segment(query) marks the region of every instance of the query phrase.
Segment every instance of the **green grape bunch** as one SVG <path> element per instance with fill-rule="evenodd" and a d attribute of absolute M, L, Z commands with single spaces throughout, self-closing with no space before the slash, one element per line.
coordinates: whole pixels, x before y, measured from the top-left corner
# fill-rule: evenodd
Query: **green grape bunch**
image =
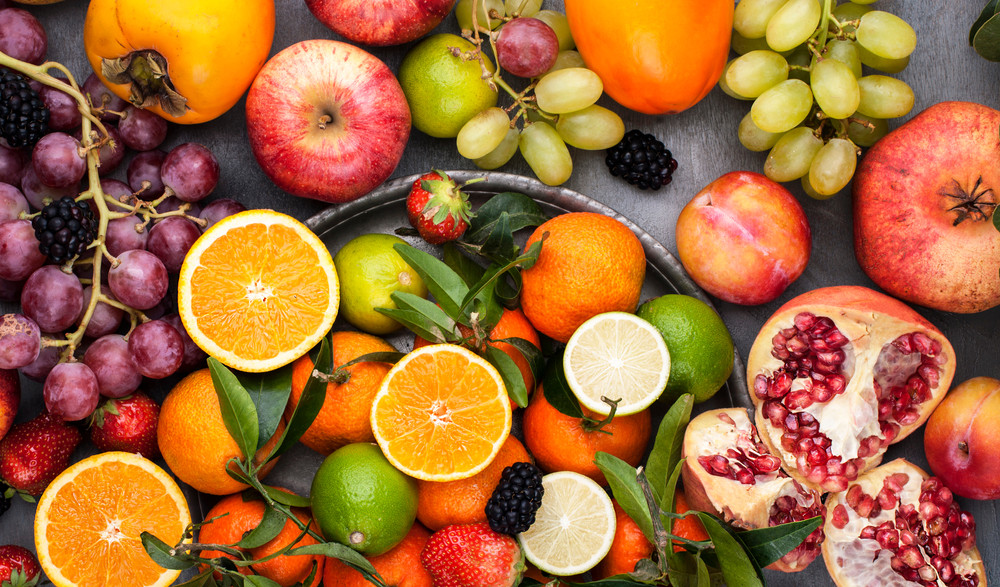
<path fill-rule="evenodd" d="M 770 179 L 780 182 L 800 180 L 805 193 L 817 199 L 827 199 L 846 187 L 853 177 L 862 147 L 869 147 L 888 132 L 887 120 L 908 114 L 915 103 L 914 91 L 904 82 L 888 75 L 902 72 L 916 46 L 916 31 L 899 16 L 872 8 L 873 0 L 853 0 L 837 5 L 835 0 L 742 0 L 736 5 L 731 48 L 739 55 L 727 63 L 719 82 L 722 91 L 736 99 L 753 101 L 749 112 L 740 122 L 737 133 L 741 144 L 753 152 L 769 151 L 763 170 Z M 877 72 L 865 75 L 864 67 Z"/>

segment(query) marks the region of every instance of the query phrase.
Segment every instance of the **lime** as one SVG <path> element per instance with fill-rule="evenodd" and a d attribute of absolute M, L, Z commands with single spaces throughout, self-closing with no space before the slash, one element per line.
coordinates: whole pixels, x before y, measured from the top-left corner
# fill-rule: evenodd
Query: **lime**
<path fill-rule="evenodd" d="M 428 135 L 440 138 L 454 138 L 466 122 L 479 112 L 496 105 L 498 98 L 497 91 L 490 88 L 486 80 L 482 79 L 483 71 L 479 59 L 466 60 L 452 53 L 452 48 L 456 48 L 463 53 L 474 50 L 475 46 L 467 40 L 454 34 L 439 34 L 427 38 L 411 49 L 404 58 L 400 66 L 398 77 L 410 109 L 413 126 Z M 483 61 L 490 73 L 495 71 L 493 63 L 483 54 Z"/>
<path fill-rule="evenodd" d="M 671 370 L 671 358 L 663 338 L 651 324 L 633 314 L 622 312 L 606 312 L 592 317 L 578 327 L 568 341 L 563 356 L 563 367 L 568 385 L 582 405 L 599 414 L 608 415 L 611 406 L 601 399 L 619 400 L 615 415 L 630 415 L 644 410 L 664 392 Z"/>
<path fill-rule="evenodd" d="M 403 259 L 393 248 L 394 244 L 406 242 L 395 235 L 371 233 L 358 236 L 347 243 L 339 250 L 334 258 L 334 264 L 341 280 L 340 285 L 341 300 L 339 312 L 351 324 L 360 330 L 373 334 L 382 335 L 392 333 L 402 327 L 397 321 L 376 311 L 375 308 L 397 308 L 390 296 L 394 291 L 406 292 L 425 298 L 429 292 L 423 280 Z"/>
<path fill-rule="evenodd" d="M 697 403 L 710 398 L 720 389 L 731 373 L 733 367 L 734 347 L 730 333 L 720 317 L 709 305 L 694 297 L 678 294 L 669 294 L 647 301 L 638 308 L 637 315 L 652 323 L 661 333 L 670 352 L 671 360 L 671 372 L 665 395 L 669 402 L 684 393 L 691 393 Z"/>
<path fill-rule="evenodd" d="M 311 490 L 311 505 L 313 514 L 324 536 L 367 555 L 382 554 L 401 542 L 413 525 L 417 510 L 417 482 L 394 468 L 376 445 L 369 443 L 353 443 L 332 452 L 323 462 L 314 477 Z"/>

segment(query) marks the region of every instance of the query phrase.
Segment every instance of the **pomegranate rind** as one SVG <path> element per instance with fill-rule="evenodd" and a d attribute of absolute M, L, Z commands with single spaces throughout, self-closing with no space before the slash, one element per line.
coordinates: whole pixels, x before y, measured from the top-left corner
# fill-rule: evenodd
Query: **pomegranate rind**
<path fill-rule="evenodd" d="M 822 546 L 822 553 L 828 572 L 838 587 L 906 587 L 916 584 L 905 579 L 889 567 L 889 556 L 880 553 L 877 541 L 857 538 L 861 528 L 870 525 L 877 525 L 893 518 L 895 510 L 883 510 L 876 516 L 864 519 L 846 505 L 847 491 L 829 495 L 826 501 L 826 513 L 824 531 L 826 538 Z M 860 486 L 867 495 L 875 495 L 882 489 L 884 480 L 894 473 L 906 473 L 910 478 L 900 494 L 900 503 L 917 503 L 920 495 L 920 484 L 930 476 L 920 468 L 906 460 L 900 458 L 873 469 L 858 477 L 850 486 Z M 979 578 L 979 587 L 986 587 L 987 579 L 984 565 L 979 549 L 973 546 L 963 550 L 952 562 L 958 574 L 976 573 Z M 834 509 L 844 503 L 850 516 L 849 521 L 844 528 L 837 528 L 834 522 Z M 844 566 L 854 562 L 856 567 Z"/>
<path fill-rule="evenodd" d="M 854 226 L 854 247 L 858 264 L 879 287 L 894 296 L 928 307 L 959 313 L 976 313 L 1000 304 L 1000 237 L 989 217 L 965 220 L 954 226 L 957 214 L 947 209 L 959 202 L 942 194 L 956 189 L 968 191 L 977 186 L 987 200 L 996 203 L 1000 194 L 1000 146 L 996 139 L 1000 111 L 971 102 L 943 102 L 932 105 L 877 142 L 863 157 L 853 180 Z"/>
<path fill-rule="evenodd" d="M 883 347 L 902 335 L 915 332 L 923 333 L 941 345 L 939 356 L 945 358 L 945 362 L 939 365 L 938 384 L 930 389 L 930 397 L 917 407 L 919 416 L 915 422 L 901 426 L 891 443 L 899 442 L 923 424 L 947 393 L 955 371 L 954 349 L 946 337 L 931 323 L 903 302 L 862 286 L 833 286 L 810 291 L 793 298 L 779 308 L 763 325 L 750 350 L 747 361 L 747 380 L 751 387 L 749 394 L 755 406 L 755 420 L 761 439 L 772 453 L 780 457 L 786 472 L 805 486 L 824 492 L 842 490 L 833 483 L 815 483 L 800 470 L 794 454 L 781 450 L 782 429 L 774 426 L 764 414 L 763 401 L 751 390 L 758 374 L 772 375 L 784 362 L 771 355 L 773 335 L 782 329 L 792 326 L 797 315 L 803 311 L 830 318 L 850 342 L 843 348 L 851 351 L 849 360 L 844 363 L 846 373 L 849 377 L 845 390 L 824 405 L 832 408 L 819 414 L 820 431 L 834 441 L 832 455 L 843 455 L 842 445 L 856 457 L 855 442 L 870 435 L 883 436 L 879 430 L 877 398 L 874 390 L 872 370 Z M 882 447 L 872 455 L 863 458 L 863 466 L 858 467 L 858 475 L 878 465 L 887 447 Z M 821 416 L 827 413 L 834 415 L 825 419 Z"/>

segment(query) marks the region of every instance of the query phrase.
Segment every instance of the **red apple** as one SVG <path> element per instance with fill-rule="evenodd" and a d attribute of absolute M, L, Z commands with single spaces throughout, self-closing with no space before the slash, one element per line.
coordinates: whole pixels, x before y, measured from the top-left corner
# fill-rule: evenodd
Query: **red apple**
<path fill-rule="evenodd" d="M 333 31 L 352 41 L 365 45 L 382 46 L 397 45 L 417 39 L 434 29 L 451 12 L 456 0 L 306 0 L 306 5 L 316 18 Z"/>
<path fill-rule="evenodd" d="M 0 370 L 0 438 L 3 438 L 12 425 L 20 404 L 20 385 L 19 376 L 17 370 L 5 370 Z"/>
<path fill-rule="evenodd" d="M 952 389 L 928 419 L 924 435 L 925 452 L 930 468 L 955 494 L 975 499 L 1000 499 L 1000 437 L 996 434 L 997 422 L 1000 417 L 1000 380 L 988 377 L 977 377 L 968 380 Z"/>
<path fill-rule="evenodd" d="M 804 270 L 811 252 L 811 231 L 802 207 L 791 193 L 781 185 L 758 173 L 737 171 L 725 174 L 701 190 L 682 210 L 677 220 L 676 237 L 680 261 L 693 280 L 710 294 L 725 301 L 745 305 L 764 304 L 777 298 Z"/>
<path fill-rule="evenodd" d="M 259 72 L 248 93 L 246 103 L 247 126 L 251 148 L 263 171 L 281 189 L 297 196 L 337 203 L 353 200 L 367 193 L 387 179 L 400 160 L 410 132 L 410 113 L 402 89 L 391 71 L 382 61 L 357 46 L 331 40 L 307 40 L 288 47 L 271 58 Z"/>

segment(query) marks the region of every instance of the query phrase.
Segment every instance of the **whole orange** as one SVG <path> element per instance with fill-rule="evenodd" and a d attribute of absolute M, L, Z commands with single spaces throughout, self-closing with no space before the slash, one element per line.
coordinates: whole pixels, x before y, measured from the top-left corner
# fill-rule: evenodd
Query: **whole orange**
<path fill-rule="evenodd" d="M 676 536 L 695 541 L 709 540 L 709 537 L 701 521 L 696 514 L 691 514 L 679 520 L 674 520 L 671 533 Z M 683 513 L 694 509 L 687 502 L 684 492 L 679 489 L 675 492 L 674 503 L 674 509 L 675 513 Z M 674 540 L 674 551 L 679 552 L 685 549 L 681 545 L 680 541 Z"/>
<path fill-rule="evenodd" d="M 546 400 L 541 384 L 536 390 L 530 403 L 523 413 L 523 428 L 526 445 L 539 467 L 545 472 L 564 471 L 573 471 L 589 477 L 602 485 L 606 484 L 603 474 L 593 461 L 596 454 L 599 450 L 615 456 L 636 467 L 644 455 L 651 431 L 651 417 L 648 409 L 632 415 L 616 417 L 600 430 L 591 429 L 581 418 L 575 418 L 561 413 Z M 584 409 L 584 413 L 589 417 L 599 421 L 602 417 Z"/>
<path fill-rule="evenodd" d="M 372 403 L 384 377 L 391 367 L 391 363 L 371 362 L 361 362 L 344 369 L 349 378 L 343 383 L 327 383 L 325 403 L 313 422 L 301 438 L 301 442 L 310 448 L 324 455 L 328 455 L 340 447 L 357 442 L 374 442 L 370 421 Z M 330 339 L 334 367 L 338 367 L 362 355 L 375 352 L 395 352 L 396 349 L 380 338 L 365 333 L 350 331 L 333 332 Z M 292 389 L 285 415 L 290 416 L 297 404 L 314 367 L 313 361 L 307 353 L 293 364 Z"/>
<path fill-rule="evenodd" d="M 537 332 L 520 309 L 504 309 L 498 322 L 483 340 L 476 341 L 473 330 L 463 325 L 459 326 L 460 332 L 468 341 L 464 346 L 482 355 L 485 351 L 486 344 L 504 352 L 514 361 L 521 373 L 529 393 L 534 389 L 535 381 L 528 362 L 520 352 L 512 344 L 495 341 L 511 338 L 521 338 L 527 340 L 537 347 L 540 347 L 540 339 Z M 416 335 L 413 347 L 415 349 L 432 343 Z"/>
<path fill-rule="evenodd" d="M 487 521 L 484 509 L 486 504 L 500 480 L 504 468 L 518 462 L 530 462 L 531 458 L 519 440 L 512 435 L 506 439 L 494 460 L 483 470 L 469 478 L 446 482 L 418 481 L 418 520 L 431 530 L 436 531 L 450 524 L 470 524 Z"/>
<path fill-rule="evenodd" d="M 399 544 L 381 555 L 366 557 L 387 585 L 398 587 L 433 587 L 433 580 L 420 561 L 420 554 L 430 537 L 430 532 L 417 522 Z M 338 559 L 328 558 L 323 575 L 323 587 L 372 587 L 370 583 L 357 571 L 349 567 Z"/>
<path fill-rule="evenodd" d="M 231 458 L 242 458 L 242 453 L 236 442 L 230 435 L 223 421 L 220 407 L 209 369 L 194 371 L 176 384 L 166 397 L 161 407 L 157 429 L 157 442 L 163 457 L 171 472 L 181 480 L 201 492 L 216 495 L 225 495 L 238 492 L 249 487 L 229 477 L 225 469 Z M 277 431 L 268 442 L 257 451 L 255 457 L 258 462 L 269 454 L 280 439 L 284 424 L 280 424 Z M 262 478 L 273 468 L 276 460 L 265 465 L 260 474 Z"/>
<path fill-rule="evenodd" d="M 244 535 L 257 527 L 264 516 L 265 504 L 261 499 L 244 500 L 243 494 L 234 494 L 222 498 L 205 516 L 206 521 L 222 515 L 199 530 L 198 541 L 204 544 L 232 544 L 242 539 Z M 243 574 L 254 573 L 271 579 L 284 587 L 288 587 L 306 579 L 316 563 L 316 573 L 309 587 L 317 587 L 322 579 L 325 557 L 317 555 L 293 555 L 283 554 L 272 559 L 240 569 Z M 249 553 L 253 560 L 264 558 L 280 550 L 296 539 L 301 533 L 301 529 L 288 519 L 277 536 L 260 547 L 249 549 Z M 295 508 L 293 512 L 302 523 L 312 523 L 307 510 Z M 235 558 L 231 555 L 218 551 L 203 551 L 202 558 L 228 557 Z M 294 547 L 316 544 L 316 540 L 307 534 Z M 313 523 L 313 530 L 319 532 Z"/>
<path fill-rule="evenodd" d="M 537 263 L 522 272 L 523 283 L 521 302 L 524 313 L 538 331 L 560 342 L 566 342 L 580 324 L 597 314 L 612 311 L 635 312 L 645 274 L 646 262 L 642 244 L 629 228 L 616 219 L 598 213 L 580 212 L 557 216 L 540 225 L 526 241 L 526 249 L 547 233 Z"/>
<path fill-rule="evenodd" d="M 621 508 L 617 501 L 613 501 L 616 518 L 616 530 L 611 548 L 607 555 L 591 571 L 593 580 L 603 579 L 618 574 L 634 572 L 636 564 L 639 560 L 650 557 L 654 549 L 634 520 Z"/>

